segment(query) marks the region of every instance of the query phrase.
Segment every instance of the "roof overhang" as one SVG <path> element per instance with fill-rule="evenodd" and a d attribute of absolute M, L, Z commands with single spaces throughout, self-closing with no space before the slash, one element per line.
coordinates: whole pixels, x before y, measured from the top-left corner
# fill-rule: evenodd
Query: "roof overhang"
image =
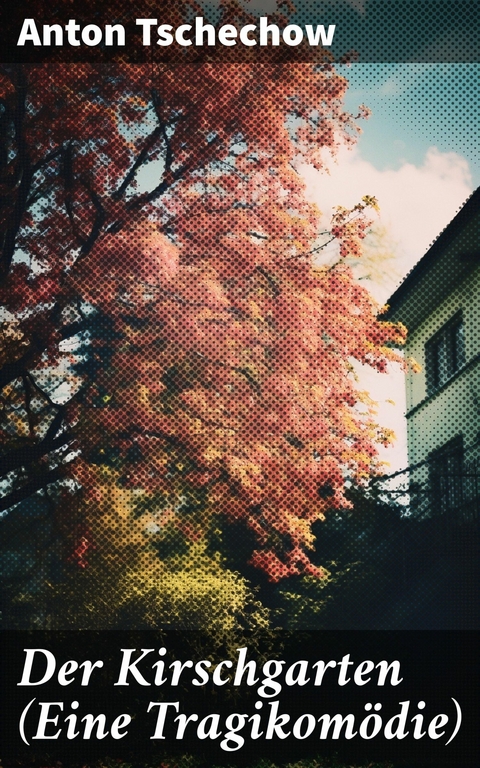
<path fill-rule="evenodd" d="M 455 288 L 480 265 L 480 187 L 471 196 L 456 216 L 438 237 L 427 252 L 408 275 L 388 301 L 389 309 L 381 318 L 391 321 L 402 321 L 410 331 L 415 330 Z"/>

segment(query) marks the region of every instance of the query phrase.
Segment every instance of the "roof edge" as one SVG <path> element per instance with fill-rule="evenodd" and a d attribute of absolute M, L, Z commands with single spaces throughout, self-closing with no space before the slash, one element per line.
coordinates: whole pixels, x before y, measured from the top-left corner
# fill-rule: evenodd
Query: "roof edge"
<path fill-rule="evenodd" d="M 446 226 L 437 237 L 424 255 L 410 271 L 399 286 L 387 301 L 388 308 L 387 312 L 383 314 L 383 319 L 389 319 L 394 312 L 399 308 L 403 300 L 411 288 L 423 274 L 426 274 L 435 261 L 439 251 L 448 245 L 462 227 L 472 216 L 480 211 L 480 186 L 472 193 L 453 218 Z"/>

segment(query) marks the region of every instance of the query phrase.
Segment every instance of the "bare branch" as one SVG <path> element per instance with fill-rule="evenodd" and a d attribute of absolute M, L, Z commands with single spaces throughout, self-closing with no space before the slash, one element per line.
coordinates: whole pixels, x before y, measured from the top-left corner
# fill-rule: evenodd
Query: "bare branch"
<path fill-rule="evenodd" d="M 112 195 L 112 200 L 119 201 L 133 180 L 138 170 L 146 160 L 150 152 L 159 138 L 164 136 L 164 131 L 163 126 L 159 125 L 154 130 L 147 139 L 144 146 L 128 172 L 120 186 Z"/>
<path fill-rule="evenodd" d="M 27 499 L 35 493 L 49 485 L 60 480 L 64 477 L 64 471 L 62 467 L 58 467 L 32 479 L 21 487 L 16 489 L 0 499 L 0 513 Z"/>

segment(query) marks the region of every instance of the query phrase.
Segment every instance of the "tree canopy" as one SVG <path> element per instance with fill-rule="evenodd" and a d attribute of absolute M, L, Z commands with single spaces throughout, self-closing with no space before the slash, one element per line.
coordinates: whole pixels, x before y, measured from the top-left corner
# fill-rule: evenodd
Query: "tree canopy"
<path fill-rule="evenodd" d="M 105 487 L 130 490 L 160 536 L 200 543 L 214 516 L 243 523 L 256 538 L 250 561 L 273 581 L 298 573 L 322 578 L 323 570 L 311 562 L 312 526 L 332 509 L 346 505 L 345 481 L 363 482 L 378 465 L 378 447 L 392 436 L 378 425 L 369 399 L 357 390 L 354 361 L 384 371 L 405 335 L 401 327 L 382 321 L 366 288 L 355 279 L 346 257 L 360 257 L 374 199 L 367 196 L 352 210 L 337 208 L 329 232 L 322 231 L 319 210 L 307 200 L 298 162 L 322 167 L 341 142 L 353 143 L 358 130 L 355 118 L 343 109 L 346 82 L 331 63 L 266 63 L 114 65 L 4 65 L 0 78 L 1 303 L 4 308 L 0 351 L 3 431 L 1 464 L 4 511 L 37 492 L 61 495 L 55 523 L 71 543 L 69 558 L 84 568 L 95 537 L 81 516 L 70 513 L 80 495 L 91 519 L 102 509 Z M 339 259 L 325 267 L 318 262 L 318 253 L 329 240 L 339 241 Z"/>

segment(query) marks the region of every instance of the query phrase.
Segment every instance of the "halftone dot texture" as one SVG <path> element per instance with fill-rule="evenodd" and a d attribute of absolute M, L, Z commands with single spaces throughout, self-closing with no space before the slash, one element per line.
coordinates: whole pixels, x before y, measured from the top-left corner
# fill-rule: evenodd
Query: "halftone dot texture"
<path fill-rule="evenodd" d="M 389 431 L 377 425 L 370 401 L 358 393 L 350 362 L 353 358 L 384 372 L 403 338 L 402 328 L 380 321 L 368 291 L 354 279 L 344 259 L 360 256 L 374 199 L 364 198 L 352 211 L 337 210 L 329 233 L 319 233 L 319 214 L 306 200 L 294 157 L 322 166 L 322 153 L 356 137 L 355 121 L 341 107 L 346 83 L 328 63 L 315 71 L 306 63 L 243 63 L 221 64 L 4 67 L 2 85 L 4 103 L 6 271 L 2 300 L 8 311 L 3 322 L 4 509 L 13 508 L 5 518 L 6 601 L 11 625 L 87 628 L 152 627 L 227 629 L 264 627 L 269 621 L 298 626 L 318 626 L 319 608 L 335 602 L 335 574 L 346 583 L 358 568 L 369 596 L 387 578 L 385 564 L 400 536 L 382 534 L 377 548 L 379 563 L 371 564 L 372 540 L 351 521 L 357 548 L 346 547 L 342 562 L 330 548 L 313 547 L 356 503 L 347 488 L 361 488 L 376 466 L 377 444 L 390 441 Z M 359 593 L 340 586 L 332 623 L 348 626 Z M 317 267 L 316 253 L 331 237 L 338 242 L 338 259 L 327 267 Z M 251 585 L 261 582 L 265 603 Z"/>
<path fill-rule="evenodd" d="M 474 173 L 479 171 L 478 128 L 480 121 L 480 65 L 476 63 L 404 63 L 372 64 L 355 63 L 348 68 L 340 68 L 350 82 L 351 99 L 355 98 L 355 104 L 364 101 L 372 111 L 372 122 L 364 128 L 368 132 L 373 129 L 377 117 L 381 114 L 386 136 L 378 137 L 383 146 L 378 146 L 375 157 L 366 157 L 373 161 L 376 167 L 392 167 L 392 152 L 416 163 L 421 154 L 429 147 L 435 147 L 442 153 L 456 152 L 464 157 Z M 399 142 L 404 145 L 401 149 L 394 145 Z"/>
<path fill-rule="evenodd" d="M 310 60 L 313 46 L 304 45 L 307 37 L 304 25 L 336 25 L 333 42 L 329 49 L 338 60 L 351 51 L 361 62 L 479 62 L 480 18 L 478 3 L 474 0 L 403 0 L 402 4 L 393 0 L 327 0 L 320 4 L 314 0 L 299 0 L 291 5 L 259 0 L 254 3 L 225 3 L 223 18 L 218 8 L 204 8 L 204 16 L 214 24 L 233 23 L 238 29 L 247 24 L 258 25 L 260 17 L 266 16 L 282 30 L 289 24 L 299 25 L 304 39 L 299 45 L 288 45 L 281 37 L 277 53 L 284 62 Z M 112 61 L 143 62 L 152 60 L 177 61 L 206 58 L 210 60 L 244 62 L 252 57 L 264 58 L 266 47 L 241 45 L 225 46 L 157 45 L 156 25 L 152 25 L 151 46 L 142 42 L 142 30 L 135 22 L 138 15 L 133 4 L 108 1 L 100 5 L 93 0 L 75 0 L 68 4 L 46 4 L 40 0 L 29 0 L 4 10 L 1 19 L 1 42 L 5 60 L 13 62 L 70 61 Z M 29 44 L 20 47 L 16 45 L 25 18 L 34 18 L 40 23 L 65 25 L 72 17 L 79 26 L 75 44 L 46 48 Z M 159 24 L 170 24 L 174 31 L 187 20 L 191 24 L 199 8 L 183 2 L 176 4 L 146 0 L 142 5 L 140 19 L 157 19 Z M 103 37 L 100 45 L 79 44 L 82 29 L 93 22 L 103 34 L 105 24 L 122 23 L 126 31 L 125 46 L 107 46 Z M 296 33 L 287 38 L 302 40 Z M 250 36 L 258 35 L 258 31 L 249 32 Z M 192 33 L 187 31 L 187 40 Z"/>

